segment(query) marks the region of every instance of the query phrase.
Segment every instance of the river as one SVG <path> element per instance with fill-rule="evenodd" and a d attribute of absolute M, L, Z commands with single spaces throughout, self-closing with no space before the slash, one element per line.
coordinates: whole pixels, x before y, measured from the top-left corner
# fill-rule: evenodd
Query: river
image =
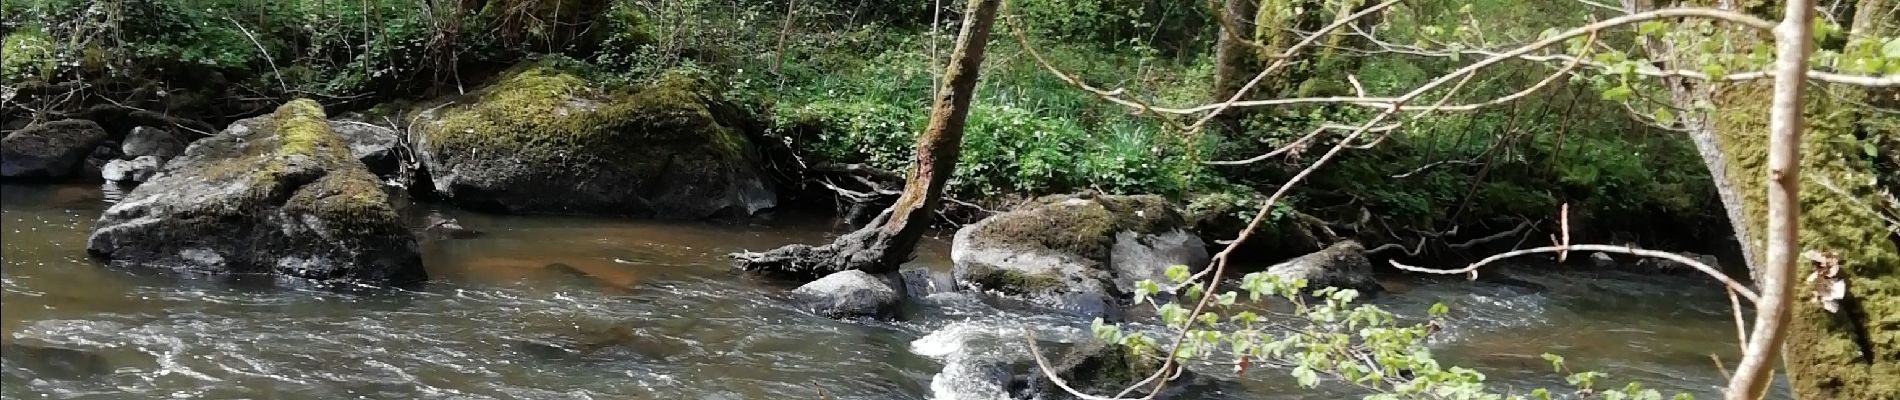
<path fill-rule="evenodd" d="M 0 185 L 0 309 L 5 348 L 0 368 L 0 398 L 567 399 L 919 399 L 933 397 L 931 381 L 944 367 L 922 338 L 947 335 L 945 328 L 1000 331 L 1030 323 L 1044 330 L 1079 332 L 1087 323 L 1020 311 L 998 310 L 973 301 L 930 302 L 911 308 L 900 322 L 835 321 L 802 312 L 785 302 L 790 285 L 734 273 L 723 254 L 826 239 L 837 231 L 823 221 L 784 219 L 765 224 L 729 225 L 548 217 L 510 217 L 440 210 L 487 234 L 473 239 L 427 242 L 422 247 L 431 282 L 411 289 L 312 289 L 262 282 L 111 269 L 85 256 L 86 231 L 109 201 L 96 187 L 63 185 Z M 1454 310 L 1446 333 L 1435 345 L 1441 362 L 1478 368 L 1495 388 L 1563 387 L 1539 354 L 1564 354 L 1575 367 L 1606 372 L 1612 388 L 1633 380 L 1662 390 L 1716 399 L 1722 379 L 1710 354 L 1732 364 L 1738 357 L 1728 300 L 1718 286 L 1699 277 L 1519 269 L 1513 282 L 1398 277 L 1387 282 L 1396 292 L 1371 301 L 1402 314 L 1416 315 L 1439 300 Z M 1241 380 L 1198 391 L 1199 397 L 1228 399 L 1337 398 L 1345 393 L 1298 390 L 1282 371 L 1256 370 Z M 925 242 L 915 265 L 947 270 L 948 235 Z"/>

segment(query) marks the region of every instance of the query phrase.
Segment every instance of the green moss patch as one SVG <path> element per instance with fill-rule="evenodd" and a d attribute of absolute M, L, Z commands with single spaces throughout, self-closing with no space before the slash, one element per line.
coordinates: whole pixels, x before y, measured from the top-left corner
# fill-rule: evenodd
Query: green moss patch
<path fill-rule="evenodd" d="M 742 158 L 749 143 L 740 131 L 724 124 L 716 114 L 726 112 L 724 104 L 699 80 L 682 73 L 668 73 L 647 87 L 636 91 L 611 91 L 602 89 L 571 69 L 544 61 L 516 68 L 477 95 L 476 99 L 442 110 L 435 126 L 428 129 L 430 150 L 463 154 L 473 157 L 516 157 L 534 160 L 563 159 L 576 150 L 599 155 L 635 154 L 655 146 L 705 144 L 711 156 L 728 160 Z M 638 157 L 612 157 L 639 169 L 654 159 Z"/>
<path fill-rule="evenodd" d="M 1038 199 L 1028 208 L 1016 211 L 984 225 L 974 236 L 993 241 L 993 245 L 1028 249 L 1043 248 L 1075 254 L 1092 259 L 1104 259 L 1117 232 L 1158 233 L 1182 227 L 1182 219 L 1162 197 L 1150 195 L 1124 196 L 1054 195 Z"/>

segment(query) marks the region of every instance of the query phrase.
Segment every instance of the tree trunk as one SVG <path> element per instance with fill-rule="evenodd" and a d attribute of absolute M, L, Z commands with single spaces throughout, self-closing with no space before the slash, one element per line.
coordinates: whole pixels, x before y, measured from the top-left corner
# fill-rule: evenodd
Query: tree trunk
<path fill-rule="evenodd" d="M 1877 103 L 1894 95 L 1891 89 L 1872 90 L 1834 85 L 1823 86 L 1831 95 L 1805 95 L 1807 121 L 1799 124 L 1799 157 L 1769 156 L 1776 145 L 1764 132 L 1785 129 L 1792 119 L 1767 118 L 1759 111 L 1769 107 L 1777 88 L 1761 82 L 1706 85 L 1680 80 L 1670 83 L 1680 107 L 1697 110 L 1696 104 L 1715 104 L 1714 109 L 1688 122 L 1697 143 L 1724 198 L 1724 202 L 1767 302 L 1769 290 L 1801 280 L 1784 298 L 1786 307 L 1781 357 L 1796 399 L 1900 399 L 1900 314 L 1900 252 L 1874 206 L 1882 201 L 1874 177 L 1874 166 L 1856 136 L 1857 126 L 1864 138 L 1870 126 L 1892 126 L 1893 117 L 1863 108 L 1859 103 Z M 1894 36 L 1894 0 L 1860 0 L 1851 31 L 1856 36 Z M 1728 48 L 1746 48 L 1762 40 L 1754 31 L 1723 30 L 1710 40 L 1726 40 Z M 1817 269 L 1817 262 L 1796 259 L 1802 255 L 1787 250 L 1787 228 L 1798 232 L 1799 248 L 1839 264 Z M 1799 222 L 1793 227 L 1775 226 L 1793 216 L 1772 211 L 1779 201 L 1799 204 Z M 1732 397 L 1768 383 L 1765 376 L 1731 388 Z M 1697 69 L 1699 65 L 1685 60 L 1664 60 L 1670 68 Z M 1672 51 L 1651 42 L 1651 54 L 1694 54 Z M 1773 339 L 1757 332 L 1751 341 L 1772 345 Z M 1846 289 L 1837 300 L 1828 296 L 1836 286 Z M 1769 312 L 1757 324 L 1780 320 Z M 1691 0 L 1690 5 L 1714 5 L 1714 1 Z M 1773 347 L 1750 346 L 1751 351 L 1773 351 Z M 1784 172 L 1771 184 L 1771 169 Z M 1800 181 L 1794 181 L 1789 171 L 1799 171 Z M 1778 76 L 1801 75 L 1778 72 Z"/>
<path fill-rule="evenodd" d="M 1255 48 L 1244 39 L 1244 22 L 1255 13 L 1254 0 L 1224 0 L 1217 16 L 1220 30 L 1216 42 L 1215 71 L 1212 100 L 1216 102 L 1225 101 L 1233 96 L 1263 65 Z"/>
<path fill-rule="evenodd" d="M 881 214 L 869 225 L 823 246 L 791 245 L 763 253 L 737 253 L 732 255 L 743 270 L 782 273 L 805 278 L 813 278 L 838 271 L 855 269 L 873 273 L 891 272 L 907 261 L 930 221 L 929 215 L 938 208 L 946 185 L 954 173 L 969 107 L 974 95 L 986 47 L 1001 0 L 972 0 L 966 10 L 960 33 L 945 70 L 942 86 L 936 94 L 927 127 L 918 138 L 914 163 L 902 194 L 892 207 Z"/>
<path fill-rule="evenodd" d="M 1775 32 L 1776 46 L 1775 76 L 1770 108 L 1766 172 L 1767 179 L 1764 257 L 1758 277 L 1759 297 L 1753 330 L 1748 337 L 1743 356 L 1728 387 L 1727 398 L 1731 400 L 1753 400 L 1761 398 L 1773 378 L 1774 363 L 1779 360 L 1788 321 L 1797 255 L 1801 249 L 1798 229 L 1801 212 L 1801 141 L 1805 123 L 1803 114 L 1807 81 L 1808 58 L 1812 52 L 1813 0 L 1790 0 L 1785 7 L 1785 16 Z"/>
<path fill-rule="evenodd" d="M 1873 205 L 1882 203 L 1873 162 L 1856 140 L 1856 129 L 1888 129 L 1890 135 L 1900 118 L 1885 112 L 1869 110 L 1861 104 L 1894 104 L 1900 88 L 1870 89 L 1833 85 L 1826 88 L 1833 96 L 1816 95 L 1808 132 L 1803 139 L 1805 182 L 1802 195 L 1803 219 L 1800 228 L 1803 248 L 1839 257 L 1839 271 L 1830 280 L 1824 270 L 1814 286 L 1803 285 L 1793 300 L 1784 359 L 1796 398 L 1806 399 L 1900 399 L 1900 251 Z M 1900 6 L 1895 0 L 1860 0 L 1849 33 L 1859 36 L 1890 38 L 1900 34 L 1900 22 L 1893 19 Z M 1824 287 L 1838 279 L 1847 290 L 1834 311 L 1828 310 Z M 1816 263 L 1803 262 L 1795 280 L 1813 276 Z"/>

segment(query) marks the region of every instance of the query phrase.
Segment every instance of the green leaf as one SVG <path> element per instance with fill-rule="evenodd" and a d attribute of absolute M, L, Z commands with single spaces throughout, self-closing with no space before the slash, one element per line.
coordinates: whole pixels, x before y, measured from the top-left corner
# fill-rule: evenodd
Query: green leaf
<path fill-rule="evenodd" d="M 1230 317 L 1230 321 L 1239 323 L 1245 325 L 1250 325 L 1258 320 L 1258 315 L 1252 312 L 1245 311 L 1235 314 Z"/>
<path fill-rule="evenodd" d="M 1706 65 L 1701 68 L 1701 72 L 1706 75 L 1712 80 L 1716 80 L 1723 79 L 1726 75 L 1727 69 L 1719 65 L 1709 64 L 1711 65 Z"/>
<path fill-rule="evenodd" d="M 1141 280 L 1136 283 L 1136 289 L 1134 295 L 1134 303 L 1139 304 L 1144 303 L 1151 296 L 1159 291 L 1158 285 L 1151 280 Z"/>
<path fill-rule="evenodd" d="M 1640 24 L 1638 30 L 1639 34 L 1646 36 L 1655 34 L 1664 31 L 1667 26 L 1665 22 L 1653 20 Z"/>
<path fill-rule="evenodd" d="M 1175 303 L 1169 303 L 1162 306 L 1158 310 L 1158 316 L 1170 326 L 1177 326 L 1186 324 L 1188 316 L 1188 310 L 1185 310 Z"/>
<path fill-rule="evenodd" d="M 1167 267 L 1165 274 L 1168 279 L 1175 283 L 1185 282 L 1190 275 L 1188 269 L 1185 265 L 1175 265 Z"/>
<path fill-rule="evenodd" d="M 1900 59 L 1900 36 L 1887 41 L 1881 48 L 1882 55 L 1887 58 Z"/>
<path fill-rule="evenodd" d="M 1118 325 L 1112 325 L 1105 323 L 1103 318 L 1097 317 L 1092 321 L 1091 330 L 1095 337 L 1106 342 L 1113 343 L 1121 341 L 1122 333 Z"/>
<path fill-rule="evenodd" d="M 1239 294 L 1235 292 L 1229 291 L 1219 295 L 1216 300 L 1218 305 L 1225 306 L 1232 306 L 1236 301 Z"/>
<path fill-rule="evenodd" d="M 1654 117 L 1657 121 L 1665 125 L 1673 125 L 1676 121 L 1676 114 L 1667 107 L 1657 108 Z"/>
<path fill-rule="evenodd" d="M 1561 372 L 1563 368 L 1564 358 L 1561 356 L 1549 353 L 1544 353 L 1541 357 L 1545 360 L 1551 363 L 1554 372 Z"/>
<path fill-rule="evenodd" d="M 1448 314 L 1448 307 L 1442 303 L 1436 303 L 1431 306 L 1428 311 L 1428 315 L 1435 318 L 1444 316 Z"/>
<path fill-rule="evenodd" d="M 1292 374 L 1296 379 L 1299 385 L 1303 387 L 1311 388 L 1316 386 L 1318 377 L 1315 371 L 1305 366 L 1300 366 L 1293 370 Z"/>
<path fill-rule="evenodd" d="M 1601 95 L 1602 99 L 1610 101 L 1625 101 L 1634 95 L 1634 89 L 1627 85 L 1621 85 L 1607 90 L 1605 90 Z"/>

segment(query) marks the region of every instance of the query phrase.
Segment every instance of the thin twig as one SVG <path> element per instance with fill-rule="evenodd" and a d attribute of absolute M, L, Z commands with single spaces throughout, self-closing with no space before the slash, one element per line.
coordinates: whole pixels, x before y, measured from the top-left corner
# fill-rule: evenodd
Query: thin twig
<path fill-rule="evenodd" d="M 285 93 L 291 92 L 280 71 L 268 51 L 249 30 L 236 20 L 227 17 L 226 20 L 233 24 L 254 44 L 273 71 L 273 74 L 280 85 L 280 89 Z"/>

